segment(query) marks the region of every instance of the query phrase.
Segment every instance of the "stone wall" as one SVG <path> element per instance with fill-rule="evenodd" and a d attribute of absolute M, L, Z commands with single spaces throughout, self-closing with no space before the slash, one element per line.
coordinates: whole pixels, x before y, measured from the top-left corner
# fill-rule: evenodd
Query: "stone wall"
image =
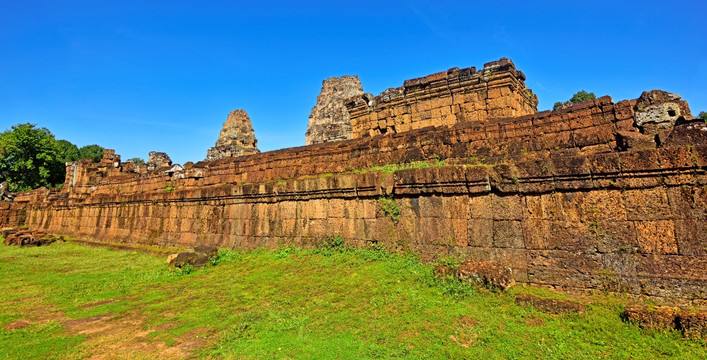
<path fill-rule="evenodd" d="M 504 58 L 485 64 L 483 69 L 477 72 L 475 67 L 461 69 L 457 68 L 420 78 L 405 81 L 402 87 L 389 89 L 371 100 L 369 96 L 360 96 L 349 100 L 347 107 L 351 118 L 352 138 L 407 131 L 432 126 L 450 126 L 460 123 L 491 120 L 532 114 L 537 111 L 538 98 L 524 85 L 525 75 L 516 69 L 511 60 Z"/>
<path fill-rule="evenodd" d="M 178 170 L 164 168 L 144 173 L 128 172 L 115 154 L 107 150 L 101 163 L 79 162 L 68 165 L 67 184 L 61 191 L 40 189 L 20 194 L 12 205 L 0 204 L 0 227 L 23 225 L 52 233 L 101 241 L 187 247 L 203 244 L 232 248 L 276 247 L 280 245 L 314 246 L 329 236 L 339 234 L 355 247 L 379 243 L 393 249 L 418 252 L 426 259 L 452 254 L 509 264 L 518 282 L 566 288 L 623 291 L 675 302 L 705 304 L 707 280 L 707 149 L 701 123 L 677 118 L 670 133 L 659 141 L 636 126 L 636 100 L 614 103 L 608 96 L 553 112 L 544 112 L 513 118 L 458 123 L 450 127 L 428 128 L 282 150 L 190 165 Z M 648 136 L 639 148 L 618 146 L 619 139 L 634 136 Z M 404 164 L 397 171 L 387 172 L 374 167 L 385 164 Z M 399 219 L 384 211 L 383 203 L 401 210 Z"/>

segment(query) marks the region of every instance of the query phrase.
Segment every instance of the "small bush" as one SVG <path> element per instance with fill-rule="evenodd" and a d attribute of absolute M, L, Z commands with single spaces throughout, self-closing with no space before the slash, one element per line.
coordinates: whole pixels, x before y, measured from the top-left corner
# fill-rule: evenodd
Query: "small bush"
<path fill-rule="evenodd" d="M 237 259 L 242 255 L 238 251 L 219 249 L 218 252 L 218 256 L 210 258 L 211 263 L 212 267 L 226 262 L 230 262 Z"/>
<path fill-rule="evenodd" d="M 177 188 L 176 184 L 175 186 L 170 180 L 165 186 L 163 189 L 166 192 L 171 192 L 176 190 Z"/>
<path fill-rule="evenodd" d="M 136 157 L 129 159 L 128 161 L 133 163 L 137 165 L 141 165 L 146 163 L 145 162 L 142 158 Z"/>
<path fill-rule="evenodd" d="M 296 249 L 290 246 L 282 246 L 277 249 L 275 254 L 275 258 L 280 259 L 286 258 L 287 257 L 291 254 L 295 252 Z"/>
<path fill-rule="evenodd" d="M 332 236 L 327 237 L 322 245 L 326 248 L 331 249 L 343 249 L 345 246 L 345 240 L 341 235 L 337 234 Z"/>
<path fill-rule="evenodd" d="M 387 216 L 391 219 L 394 224 L 396 224 L 399 222 L 402 210 L 400 208 L 392 197 L 387 197 L 383 196 L 378 199 L 378 204 L 380 208 L 384 213 Z"/>
<path fill-rule="evenodd" d="M 183 267 L 175 268 L 172 272 L 172 274 L 177 276 L 181 276 L 188 275 L 197 271 L 197 269 L 187 263 L 182 266 Z"/>
<path fill-rule="evenodd" d="M 706 123 L 707 123 L 707 112 L 703 111 L 699 113 L 698 118 L 702 120 Z"/>

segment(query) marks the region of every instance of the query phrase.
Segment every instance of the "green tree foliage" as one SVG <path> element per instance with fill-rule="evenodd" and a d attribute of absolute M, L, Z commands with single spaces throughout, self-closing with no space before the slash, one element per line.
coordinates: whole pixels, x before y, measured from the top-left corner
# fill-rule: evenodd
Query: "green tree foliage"
<path fill-rule="evenodd" d="M 103 156 L 103 147 L 93 144 L 95 145 L 88 145 L 84 146 L 79 149 L 79 159 L 91 159 L 95 162 L 99 162 Z"/>
<path fill-rule="evenodd" d="M 63 162 L 68 162 L 75 161 L 79 159 L 79 149 L 77 146 L 66 140 L 57 140 L 56 142 L 57 148 L 59 155 Z"/>
<path fill-rule="evenodd" d="M 582 90 L 574 94 L 570 100 L 571 103 L 577 103 L 588 100 L 593 100 L 597 98 L 593 92 L 588 93 L 584 90 Z"/>
<path fill-rule="evenodd" d="M 702 120 L 707 123 L 707 112 L 703 111 L 699 113 L 698 118 Z"/>
<path fill-rule="evenodd" d="M 128 161 L 132 162 L 137 165 L 145 164 L 145 162 L 142 158 L 136 157 L 129 159 Z"/>
<path fill-rule="evenodd" d="M 565 106 L 578 103 L 583 101 L 596 99 L 595 93 L 591 92 L 586 92 L 585 90 L 581 90 L 573 95 L 569 101 L 563 103 L 561 102 L 556 102 L 553 107 L 553 110 L 557 110 L 561 109 Z"/>
<path fill-rule="evenodd" d="M 2 157 L 0 161 L 0 174 L 9 184 L 10 191 L 24 191 L 43 186 L 48 187 L 63 183 L 65 174 L 64 162 L 55 138 L 46 128 L 37 128 L 32 124 L 27 123 L 12 126 L 12 130 L 8 130 L 0 134 L 0 153 Z"/>
<path fill-rule="evenodd" d="M 84 158 L 90 158 L 94 161 L 100 161 L 103 154 L 103 148 L 97 145 L 90 145 L 79 148 L 67 140 L 56 140 L 53 134 L 46 128 L 39 128 L 31 123 L 13 125 L 10 130 L 0 133 L 0 181 L 6 180 L 9 186 L 9 190 L 13 192 L 24 191 L 44 186 L 49 187 L 61 185 L 65 181 L 66 163 Z"/>

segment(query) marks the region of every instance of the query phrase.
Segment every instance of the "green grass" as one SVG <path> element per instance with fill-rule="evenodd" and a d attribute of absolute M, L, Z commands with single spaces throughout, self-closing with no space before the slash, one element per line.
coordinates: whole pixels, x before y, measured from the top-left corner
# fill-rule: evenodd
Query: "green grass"
<path fill-rule="evenodd" d="M 427 168 L 442 167 L 446 165 L 444 160 L 435 159 L 437 160 L 423 161 L 414 161 L 405 163 L 393 164 L 388 164 L 362 169 L 353 170 L 352 173 L 357 174 L 361 174 L 369 172 L 381 172 L 391 174 L 397 171 L 411 169 Z"/>
<path fill-rule="evenodd" d="M 707 350 L 704 342 L 684 339 L 676 332 L 647 331 L 621 321 L 619 317 L 626 299 L 594 295 L 585 315 L 548 315 L 514 303 L 514 294 L 521 292 L 561 297 L 565 295 L 542 289 L 517 287 L 506 293 L 495 293 L 470 287 L 455 281 L 434 279 L 431 268 L 409 255 L 394 255 L 374 250 L 351 250 L 337 246 L 315 250 L 278 249 L 273 251 L 223 252 L 218 264 L 189 274 L 169 272 L 164 257 L 60 243 L 38 248 L 0 247 L 0 358 L 84 358 L 101 349 L 91 346 L 91 335 L 74 334 L 62 323 L 66 321 L 110 313 L 117 319 L 141 319 L 140 330 L 152 330 L 143 341 L 177 344 L 197 332 L 206 338 L 196 356 L 208 358 L 268 359 L 274 358 L 359 359 L 401 358 L 506 359 L 544 358 L 554 359 L 631 358 L 706 358 Z M 34 322 L 31 326 L 15 330 L 5 330 L 6 325 L 20 320 Z M 43 313 L 59 314 L 60 318 L 40 322 Z M 108 304 L 85 308 L 81 306 L 107 300 L 119 300 Z"/>

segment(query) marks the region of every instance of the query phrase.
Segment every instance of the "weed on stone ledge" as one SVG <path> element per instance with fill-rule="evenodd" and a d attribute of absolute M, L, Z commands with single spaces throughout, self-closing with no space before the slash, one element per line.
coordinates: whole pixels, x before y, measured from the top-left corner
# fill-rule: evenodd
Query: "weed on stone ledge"
<path fill-rule="evenodd" d="M 177 190 L 177 186 L 175 185 L 170 181 L 165 185 L 166 186 L 162 189 L 166 192 L 171 192 Z"/>
<path fill-rule="evenodd" d="M 379 207 L 385 215 L 389 217 L 394 224 L 398 224 L 402 211 L 393 198 L 388 196 L 381 196 L 377 201 Z"/>

